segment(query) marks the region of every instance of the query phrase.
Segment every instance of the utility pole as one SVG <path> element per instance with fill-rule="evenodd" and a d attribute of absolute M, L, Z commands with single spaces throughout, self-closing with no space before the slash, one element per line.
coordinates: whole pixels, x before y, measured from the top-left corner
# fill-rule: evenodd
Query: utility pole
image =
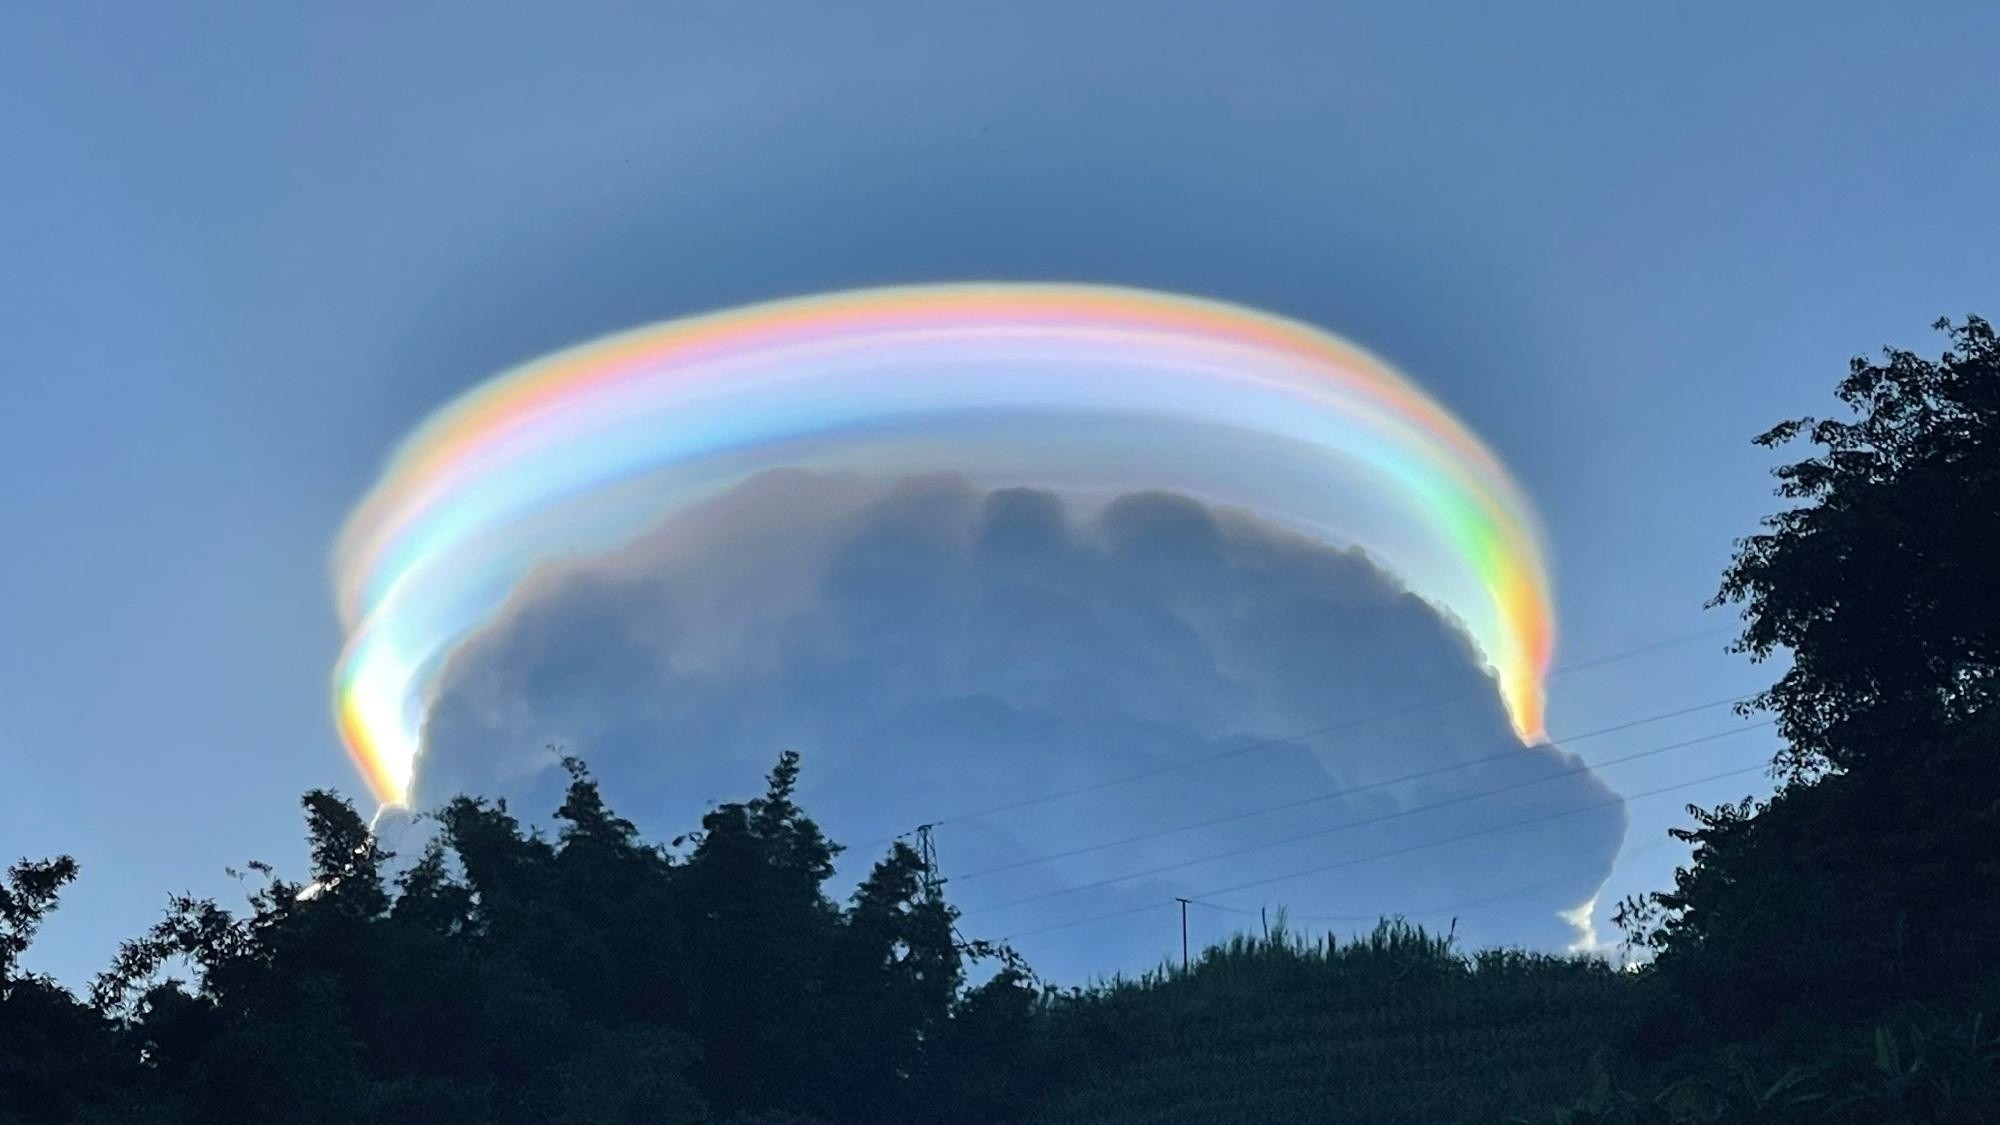
<path fill-rule="evenodd" d="M 1187 917 L 1188 906 L 1191 900 L 1180 896 L 1176 901 L 1180 904 L 1181 936 L 1183 951 L 1183 967 L 1184 973 L 1189 970 L 1188 924 Z"/>
<path fill-rule="evenodd" d="M 937 856 L 932 834 L 933 824 L 925 823 L 916 828 L 918 846 L 917 850 L 922 867 L 920 887 L 926 901 L 937 902 L 941 896 L 942 881 L 938 872 Z"/>
<path fill-rule="evenodd" d="M 941 906 L 943 902 L 942 886 L 947 880 L 942 876 L 933 835 L 934 823 L 925 823 L 914 828 L 920 865 L 919 899 L 927 905 Z M 987 947 L 967 941 L 954 922 L 950 927 L 955 946 L 962 956 L 984 956 Z"/>

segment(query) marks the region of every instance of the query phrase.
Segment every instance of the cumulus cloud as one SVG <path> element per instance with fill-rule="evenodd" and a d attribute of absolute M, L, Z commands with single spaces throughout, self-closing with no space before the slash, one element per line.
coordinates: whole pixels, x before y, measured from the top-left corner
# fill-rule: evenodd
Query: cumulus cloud
<path fill-rule="evenodd" d="M 1459 625 L 1355 550 L 1327 547 L 1186 496 L 1160 493 L 1099 496 L 978 487 L 954 475 L 897 480 L 779 471 L 759 476 L 614 553 L 548 566 L 522 587 L 494 623 L 453 655 L 432 698 L 414 792 L 419 805 L 468 790 L 550 807 L 559 782 L 549 744 L 588 758 L 620 810 L 661 834 L 691 825 L 708 802 L 749 796 L 780 749 L 804 754 L 806 804 L 838 838 L 861 843 L 930 820 L 968 932 L 993 937 L 1190 896 L 1243 910 L 1284 905 L 1300 916 L 1413 913 L 1470 902 L 1459 929 L 1473 939 L 1561 947 L 1579 935 L 1559 914 L 1594 896 L 1624 835 L 1625 813 L 1605 784 L 1558 747 L 1521 747 L 1481 658 Z M 1178 946 L 1178 916 L 1171 908 L 1025 937 L 1018 943 L 1043 970 L 1065 977 L 1147 966 Z M 959 815 L 1155 770 L 1158 775 L 976 819 Z M 1434 847 L 1430 842 L 1592 804 L 1601 808 Z M 1197 938 L 1245 921 L 1198 906 Z M 1019 861 L 1137 836 L 1148 838 L 1038 864 Z M 1153 833 L 1280 804 L 1293 806 L 1178 833 Z M 1326 732 L 1177 769 L 1246 746 L 1326 727 Z M 1312 868 L 1326 871 L 1235 891 L 1226 888 Z"/>

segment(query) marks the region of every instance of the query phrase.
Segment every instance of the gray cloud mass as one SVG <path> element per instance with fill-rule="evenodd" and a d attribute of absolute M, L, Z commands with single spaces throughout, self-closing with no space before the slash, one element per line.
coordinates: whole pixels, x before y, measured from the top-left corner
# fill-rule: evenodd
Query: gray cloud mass
<path fill-rule="evenodd" d="M 1366 857 L 1615 798 L 1577 758 L 1553 746 L 1521 747 L 1478 651 L 1455 622 L 1356 551 L 1304 540 L 1243 514 L 1164 492 L 1095 497 L 981 487 L 949 474 L 892 481 L 784 470 L 763 474 L 611 554 L 550 565 L 521 587 L 495 622 L 455 652 L 432 696 L 414 794 L 421 806 L 463 791 L 509 796 L 530 810 L 551 807 L 561 778 L 546 747 L 554 743 L 589 760 L 614 804 L 657 835 L 691 827 L 709 801 L 747 797 L 781 748 L 803 753 L 805 804 L 839 840 L 864 843 L 930 820 L 968 934 L 1000 936 L 1156 902 L 1165 907 L 1017 943 L 1042 970 L 1064 980 L 1155 963 L 1179 944 L 1176 894 L 1252 911 L 1268 903 L 1304 916 L 1421 912 L 1470 901 L 1459 928 L 1471 940 L 1560 947 L 1577 936 L 1556 914 L 1593 896 L 1626 831 L 1622 804 L 1372 861 Z M 957 815 L 1213 756 L 1227 749 L 1347 722 L 1347 728 L 985 818 Z M 1296 807 L 985 875 L 983 869 L 1289 802 Z M 1317 831 L 1310 838 L 1007 907 L 1000 904 Z M 1337 826 L 1510 786 L 1510 791 L 1346 830 Z M 1247 920 L 1196 907 L 1197 936 L 1213 936 Z M 1489 757 L 1495 759 L 1345 796 L 1354 787 Z M 1339 863 L 1323 873 L 1210 896 L 1236 884 Z"/>

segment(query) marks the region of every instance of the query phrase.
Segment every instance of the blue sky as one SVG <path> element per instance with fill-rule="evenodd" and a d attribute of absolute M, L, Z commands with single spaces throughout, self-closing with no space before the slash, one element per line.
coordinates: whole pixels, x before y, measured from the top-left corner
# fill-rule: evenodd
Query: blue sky
<path fill-rule="evenodd" d="M 0 376 L 1 586 L 9 642 L 0 653 L 0 857 L 71 852 L 85 869 L 34 962 L 76 980 L 152 919 L 169 890 L 232 893 L 223 865 L 298 856 L 295 795 L 310 785 L 360 788 L 326 721 L 325 678 L 339 643 L 324 572 L 331 535 L 393 441 L 431 408 L 502 365 L 609 329 L 740 301 L 859 284 L 976 277 L 1093 280 L 1198 292 L 1309 319 L 1366 344 L 1412 374 L 1490 441 L 1538 504 L 1551 538 L 1564 660 L 1727 623 L 1702 609 L 1730 547 L 1773 503 L 1751 435 L 1784 416 L 1824 409 L 1847 357 L 1890 342 L 1935 350 L 1934 317 L 2000 309 L 2000 245 L 1987 216 L 2000 191 L 2000 10 L 1991 5 L 1628 5 L 1016 4 L 492 4 L 426 12 L 393 5 L 12 5 L 0 18 L 0 133 L 11 140 L 0 188 L 0 329 L 13 346 Z M 1746 690 L 1768 679 L 1713 639 L 1554 682 L 1549 727 L 1558 735 Z M 1608 771 L 1612 785 L 1632 792 L 1745 761 L 1749 739 Z M 1578 747 L 1603 757 L 1712 728 L 1713 715 Z M 1620 868 L 1611 894 L 1660 884 L 1675 858 L 1661 850 Z M 1668 824 L 1679 799 L 1632 806 L 1635 841 Z"/>

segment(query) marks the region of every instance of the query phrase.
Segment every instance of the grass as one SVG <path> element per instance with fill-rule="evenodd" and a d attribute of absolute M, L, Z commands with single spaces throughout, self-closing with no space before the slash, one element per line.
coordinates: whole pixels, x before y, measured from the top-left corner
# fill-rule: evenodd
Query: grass
<path fill-rule="evenodd" d="M 1370 935 L 1348 942 L 1289 934 L 1281 924 L 1269 938 L 1241 936 L 1209 950 L 1186 972 L 1170 969 L 1050 998 L 1047 1025 L 1062 1082 L 1034 1119 L 1040 1125 L 1175 1125 L 1334 1121 L 1351 1123 L 1497 1121 L 1575 1100 L 1591 1090 L 1604 1051 L 1630 1024 L 1635 990 L 1628 978 L 1598 961 L 1501 951 L 1462 956 L 1449 939 L 1400 922 L 1385 922 Z"/>

